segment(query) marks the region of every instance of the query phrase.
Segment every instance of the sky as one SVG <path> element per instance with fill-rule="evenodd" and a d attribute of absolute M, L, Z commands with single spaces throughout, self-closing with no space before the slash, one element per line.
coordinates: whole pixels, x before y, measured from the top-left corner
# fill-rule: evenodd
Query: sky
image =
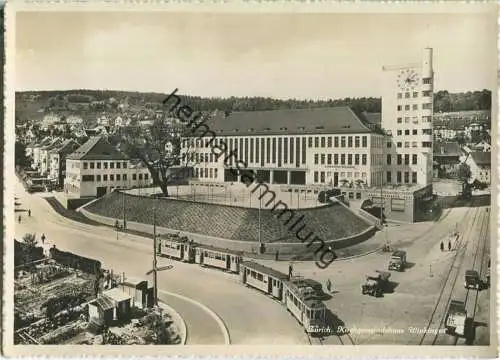
<path fill-rule="evenodd" d="M 99 89 L 169 93 L 177 87 L 182 94 L 219 97 L 236 96 L 261 96 L 308 99 L 380 96 L 383 77 L 382 66 L 387 65 L 420 62 L 424 47 L 434 48 L 435 89 L 453 92 L 493 89 L 496 85 L 496 27 L 497 17 L 495 13 L 421 14 L 293 14 L 158 12 L 22 12 L 16 16 L 16 55 L 15 59 L 16 91 L 37 90 Z"/>

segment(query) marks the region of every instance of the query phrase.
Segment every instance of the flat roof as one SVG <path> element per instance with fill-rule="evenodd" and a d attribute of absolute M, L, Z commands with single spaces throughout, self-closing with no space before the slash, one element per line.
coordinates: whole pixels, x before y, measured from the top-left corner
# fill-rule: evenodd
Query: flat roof
<path fill-rule="evenodd" d="M 103 295 L 117 302 L 120 302 L 125 301 L 131 299 L 131 296 L 128 295 L 118 288 L 113 288 L 103 292 Z"/>

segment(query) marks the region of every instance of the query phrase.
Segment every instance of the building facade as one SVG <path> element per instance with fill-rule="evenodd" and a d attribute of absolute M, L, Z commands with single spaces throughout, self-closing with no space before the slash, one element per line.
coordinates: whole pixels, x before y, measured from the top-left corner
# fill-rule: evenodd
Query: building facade
<path fill-rule="evenodd" d="M 470 153 L 467 157 L 466 162 L 469 166 L 471 171 L 471 181 L 477 180 L 483 183 L 487 184 L 491 184 L 491 152 L 474 151 Z"/>
<path fill-rule="evenodd" d="M 106 141 L 104 137 L 93 137 L 71 154 L 67 156 L 66 163 L 66 177 L 64 183 L 65 194 L 70 197 L 100 197 L 116 189 L 122 189 L 143 186 L 148 186 L 152 184 L 152 180 L 149 171 L 146 167 L 137 164 L 133 164 L 129 158 Z"/>
<path fill-rule="evenodd" d="M 236 167 L 238 161 L 244 162 L 245 169 L 253 172 L 257 178 L 269 184 L 280 184 L 297 185 L 320 184 L 335 186 L 352 183 L 362 183 L 367 186 L 381 186 L 383 179 L 384 168 L 383 159 L 384 134 L 374 130 L 360 118 L 349 107 L 264 111 L 234 113 L 229 115 L 217 114 L 208 121 L 207 126 L 217 137 L 201 136 L 183 139 L 181 153 L 187 164 L 193 167 L 193 177 L 201 181 L 210 182 L 241 182 L 241 177 L 229 170 Z M 228 150 L 224 155 L 216 156 L 221 151 L 211 151 L 216 147 L 223 147 L 222 143 Z"/>
<path fill-rule="evenodd" d="M 71 139 L 66 139 L 60 146 L 49 151 L 49 169 L 48 178 L 52 180 L 54 184 L 60 185 L 64 185 L 64 179 L 66 175 L 66 156 L 73 152 L 79 147 L 78 143 Z"/>
<path fill-rule="evenodd" d="M 433 172 L 433 107 L 434 77 L 432 61 L 433 55 L 432 49 L 425 48 L 422 63 L 399 66 L 390 66 L 384 67 L 387 82 L 382 99 L 382 127 L 391 134 L 392 138 L 386 145 L 386 166 L 385 183 L 390 184 L 417 184 L 423 186 L 432 184 Z"/>

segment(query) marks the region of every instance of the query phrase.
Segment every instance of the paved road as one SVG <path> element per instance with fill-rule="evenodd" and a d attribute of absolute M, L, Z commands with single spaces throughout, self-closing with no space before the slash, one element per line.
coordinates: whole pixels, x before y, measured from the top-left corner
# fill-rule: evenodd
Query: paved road
<path fill-rule="evenodd" d="M 174 269 L 159 274 L 159 289 L 183 295 L 198 301 L 219 315 L 229 330 L 232 344 L 307 344 L 308 340 L 299 324 L 277 303 L 258 293 L 248 289 L 239 284 L 235 276 L 230 276 L 221 271 L 205 269 L 195 265 L 176 262 L 160 258 L 160 265 L 173 263 Z M 112 268 L 133 277 L 145 277 L 145 273 L 151 268 L 151 240 L 128 234 L 119 234 L 119 240 L 116 240 L 116 233 L 113 229 L 105 227 L 97 227 L 72 221 L 54 212 L 48 203 L 37 194 L 27 194 L 21 184 L 16 183 L 16 195 L 21 203 L 20 208 L 29 208 L 33 211 L 31 218 L 23 213 L 21 224 L 16 223 L 15 235 L 19 240 L 26 232 L 35 232 L 40 236 L 43 231 L 49 242 L 54 242 L 59 248 L 101 260 L 104 267 Z M 224 333 L 216 319 L 202 308 L 186 301 L 164 297 L 160 294 L 162 299 L 167 300 L 185 319 L 188 329 L 188 343 L 193 344 L 224 344 Z"/>

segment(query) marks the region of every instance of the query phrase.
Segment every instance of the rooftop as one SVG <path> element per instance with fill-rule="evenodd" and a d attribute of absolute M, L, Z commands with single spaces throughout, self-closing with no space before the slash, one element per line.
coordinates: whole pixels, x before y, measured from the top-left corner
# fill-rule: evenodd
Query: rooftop
<path fill-rule="evenodd" d="M 444 142 L 436 141 L 435 143 L 434 141 L 433 152 L 434 156 L 461 156 L 463 152 L 462 151 L 460 145 L 456 142 Z"/>
<path fill-rule="evenodd" d="M 67 159 L 72 160 L 128 160 L 127 156 L 119 151 L 114 147 L 103 137 L 97 137 L 99 136 L 91 138 L 85 143 L 68 156 Z"/>
<path fill-rule="evenodd" d="M 260 264 L 252 261 L 243 261 L 242 264 L 245 267 L 259 272 L 265 274 L 269 275 L 278 279 L 288 279 L 287 275 L 276 270 Z"/>
<path fill-rule="evenodd" d="M 103 296 L 107 297 L 114 301 L 119 302 L 125 301 L 131 299 L 131 296 L 128 295 L 118 288 L 113 288 L 103 292 Z"/>
<path fill-rule="evenodd" d="M 317 134 L 338 134 L 371 133 L 372 131 L 368 125 L 363 122 L 349 107 L 336 107 L 332 108 L 294 109 L 263 111 L 235 112 L 226 116 L 223 112 L 218 112 L 206 121 L 206 125 L 215 133 L 220 136 L 229 136 L 282 135 Z"/>
<path fill-rule="evenodd" d="M 470 154 L 474 162 L 478 165 L 491 165 L 491 152 L 487 152 L 477 151 L 475 152 L 471 152 Z"/>

